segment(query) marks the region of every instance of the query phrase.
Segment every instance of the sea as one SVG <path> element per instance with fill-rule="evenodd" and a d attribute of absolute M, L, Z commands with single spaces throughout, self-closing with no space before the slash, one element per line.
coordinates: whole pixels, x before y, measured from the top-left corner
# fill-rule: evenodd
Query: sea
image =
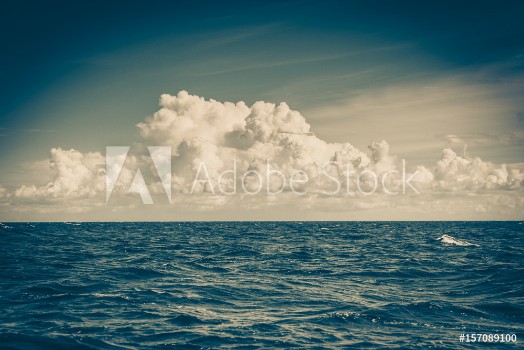
<path fill-rule="evenodd" d="M 524 347 L 524 223 L 518 222 L 147 222 L 123 223 L 0 223 L 0 349 L 8 349 L 292 349 L 433 349 L 480 348 L 514 349 Z M 471 335 L 479 335 L 481 342 L 473 341 Z"/>

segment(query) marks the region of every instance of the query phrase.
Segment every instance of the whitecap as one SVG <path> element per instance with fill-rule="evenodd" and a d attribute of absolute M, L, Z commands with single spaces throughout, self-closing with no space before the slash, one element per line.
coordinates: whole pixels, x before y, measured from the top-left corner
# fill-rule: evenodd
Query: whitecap
<path fill-rule="evenodd" d="M 479 245 L 465 241 L 457 239 L 451 236 L 445 234 L 440 237 L 436 239 L 439 240 L 443 243 L 446 244 L 447 244 L 459 246 L 479 246 Z"/>

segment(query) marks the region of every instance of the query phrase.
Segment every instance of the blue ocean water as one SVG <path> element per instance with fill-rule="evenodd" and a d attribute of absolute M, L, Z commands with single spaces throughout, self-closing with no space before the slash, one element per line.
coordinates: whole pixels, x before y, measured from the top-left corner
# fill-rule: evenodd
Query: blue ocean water
<path fill-rule="evenodd" d="M 517 343 L 490 344 L 490 348 L 515 348 L 522 346 L 524 313 L 524 224 L 519 222 L 217 222 L 213 223 L 18 223 L 0 224 L 0 349 L 118 349 L 141 348 L 177 349 L 228 348 L 246 349 L 257 348 L 472 348 L 483 344 L 459 343 L 461 333 L 517 334 Z M 452 238 L 438 240 L 444 234 Z"/>

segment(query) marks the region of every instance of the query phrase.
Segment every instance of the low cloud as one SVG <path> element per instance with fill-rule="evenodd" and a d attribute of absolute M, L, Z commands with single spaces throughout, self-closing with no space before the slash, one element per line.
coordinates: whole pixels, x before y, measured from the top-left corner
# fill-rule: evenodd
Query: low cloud
<path fill-rule="evenodd" d="M 493 163 L 484 161 L 478 157 L 472 158 L 458 156 L 452 149 L 444 149 L 441 160 L 438 161 L 435 171 L 435 187 L 442 190 L 449 191 L 465 191 L 476 192 L 484 190 L 503 190 L 507 191 L 520 190 L 524 182 L 524 173 L 517 167 L 510 167 L 505 164 L 498 165 Z"/>
<path fill-rule="evenodd" d="M 105 189 L 105 178 L 100 166 L 104 164 L 105 159 L 103 155 L 97 152 L 83 153 L 73 149 L 69 150 L 64 150 L 60 148 L 52 148 L 49 163 L 51 169 L 55 174 L 53 180 L 44 186 L 38 187 L 34 185 L 26 186 L 22 186 L 14 191 L 13 198 L 31 198 L 31 199 L 43 197 L 58 198 L 70 198 L 87 197 L 92 196 Z"/>
<path fill-rule="evenodd" d="M 387 141 L 372 142 L 365 153 L 349 143 L 329 143 L 316 136 L 302 114 L 292 109 L 285 103 L 276 104 L 259 101 L 248 107 L 244 102 L 233 103 L 210 100 L 181 91 L 176 96 L 165 94 L 160 97 L 160 109 L 136 127 L 144 141 L 137 147 L 143 151 L 146 145 L 172 146 L 172 188 L 174 195 L 195 192 L 194 205 L 203 208 L 213 207 L 219 199 L 197 195 L 209 193 L 218 188 L 230 193 L 243 182 L 249 192 L 262 180 L 263 187 L 273 193 L 281 189 L 289 194 L 282 196 L 282 201 L 298 201 L 297 195 L 289 200 L 290 183 L 284 184 L 280 178 L 274 179 L 268 170 L 279 171 L 287 180 L 298 175 L 309 178 L 307 182 L 299 185 L 300 192 L 308 195 L 301 197 L 301 205 L 309 205 L 320 192 L 337 185 L 333 179 L 337 179 L 342 189 L 335 197 L 348 197 L 348 193 L 355 189 L 354 179 L 349 183 L 349 173 L 359 174 L 373 172 L 388 190 L 380 189 L 377 197 L 351 205 L 355 209 L 382 208 L 400 203 L 405 206 L 408 199 L 390 200 L 385 192 L 399 192 L 402 188 L 402 176 L 412 177 L 412 184 L 424 194 L 423 201 L 428 204 L 432 194 L 451 193 L 459 195 L 494 193 L 521 197 L 524 174 L 519 167 L 488 162 L 468 155 L 459 156 L 450 148 L 444 149 L 440 160 L 431 168 L 404 162 L 390 152 L 390 146 Z M 53 180 L 44 186 L 24 185 L 11 192 L 0 186 L 0 200 L 19 202 L 26 200 L 75 200 L 98 197 L 105 193 L 105 156 L 97 152 L 83 153 L 73 149 L 52 148 L 49 165 L 54 174 Z M 126 193 L 137 169 L 151 169 L 143 174 L 154 193 L 162 193 L 163 189 L 147 152 L 136 152 L 129 155 L 115 188 L 117 193 Z M 220 174 L 235 167 L 238 174 L 256 171 L 263 175 L 261 179 L 247 178 L 234 181 L 232 176 L 223 176 L 219 183 Z M 195 188 L 193 181 L 204 163 L 211 183 L 200 182 Z M 475 203 L 473 210 L 480 213 L 493 206 L 492 202 Z M 219 200 L 223 204 L 233 201 L 242 206 L 242 194 L 233 199 L 227 198 Z M 373 188 L 373 178 L 362 178 L 363 189 Z M 508 200 L 506 204 L 501 205 L 521 206 L 522 201 Z M 450 142 L 458 143 L 459 136 L 449 135 Z M 337 209 L 337 198 L 331 198 L 332 204 Z M 193 200 L 184 196 L 186 206 Z M 267 205 L 280 200 L 272 197 Z M 255 207 L 260 203 L 245 200 Z M 387 173 L 397 175 L 384 177 Z M 326 177 L 324 172 L 333 177 Z"/>

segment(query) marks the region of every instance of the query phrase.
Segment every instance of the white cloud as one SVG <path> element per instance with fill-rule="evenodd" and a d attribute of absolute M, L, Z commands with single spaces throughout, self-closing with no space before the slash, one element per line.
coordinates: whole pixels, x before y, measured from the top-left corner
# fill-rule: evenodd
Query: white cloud
<path fill-rule="evenodd" d="M 435 174 L 436 187 L 443 190 L 454 191 L 464 190 L 473 191 L 498 189 L 503 190 L 517 190 L 521 188 L 524 180 L 524 173 L 517 168 L 511 168 L 504 164 L 497 165 L 490 162 L 486 162 L 477 157 L 473 158 L 467 158 L 459 156 L 451 149 L 444 149 L 442 157 L 437 163 Z"/>
<path fill-rule="evenodd" d="M 329 161 L 365 166 L 370 162 L 368 157 L 348 143 L 338 144 L 327 143 L 310 132 L 310 126 L 299 112 L 292 110 L 284 103 L 277 105 L 260 101 L 249 107 L 242 102 L 235 103 L 222 103 L 193 96 L 182 90 L 177 96 L 163 95 L 160 100 L 161 109 L 143 123 L 138 124 L 139 131 L 147 142 L 163 145 L 171 145 L 175 154 L 173 179 L 175 188 L 183 192 L 190 191 L 194 177 L 201 163 L 204 162 L 211 178 L 216 180 L 221 172 L 231 168 L 233 161 L 237 161 L 238 172 L 243 173 L 254 169 L 265 175 L 268 161 L 270 169 L 279 170 L 289 177 L 296 171 L 305 170 L 311 175 L 318 174 L 323 164 Z"/>
<path fill-rule="evenodd" d="M 180 91 L 176 97 L 168 94 L 163 94 L 160 99 L 161 109 L 144 122 L 137 125 L 141 135 L 147 140 L 166 145 L 170 145 L 176 148 L 185 140 L 199 137 L 216 144 L 222 144 L 225 134 L 244 122 L 249 112 L 249 108 L 242 101 L 236 104 L 230 103 L 221 103 L 214 100 L 205 101 L 202 97 L 190 95 L 185 91 Z"/>
<path fill-rule="evenodd" d="M 453 203 L 470 208 L 472 212 L 483 213 L 497 207 L 517 210 L 522 207 L 522 186 L 524 182 L 524 172 L 518 167 L 488 162 L 465 155 L 460 157 L 452 149 L 444 149 L 440 160 L 432 167 L 406 165 L 399 157 L 391 154 L 389 143 L 383 140 L 369 144 L 369 156 L 349 143 L 329 143 L 316 136 L 302 114 L 293 110 L 285 103 L 275 104 L 259 101 L 248 107 L 244 102 L 233 103 L 210 100 L 181 91 L 175 96 L 165 94 L 160 97 L 160 110 L 136 126 L 146 145 L 172 146 L 172 184 L 175 202 L 196 210 L 212 210 L 218 206 L 236 208 L 254 208 L 292 205 L 296 209 L 328 211 L 351 210 L 383 210 L 387 212 L 392 208 L 405 208 L 406 212 L 439 208 L 444 211 Z M 100 153 L 84 153 L 54 147 L 51 151 L 50 166 L 55 178 L 44 186 L 23 185 L 11 193 L 0 186 L 0 198 L 5 202 L 76 200 L 81 212 L 94 204 L 78 200 L 99 196 L 101 204 L 105 202 L 105 157 Z M 115 193 L 126 194 L 138 168 L 154 194 L 163 194 L 164 189 L 144 145 L 138 145 L 126 158 L 123 169 L 114 188 Z M 218 190 L 242 192 L 242 174 L 255 170 L 261 174 L 261 179 L 248 175 L 243 182 L 247 191 L 256 191 L 257 187 L 262 187 L 261 195 L 253 196 L 243 193 L 232 196 L 221 196 Z M 416 173 L 411 182 L 422 193 L 420 196 L 390 196 L 385 193 L 400 193 L 406 188 L 402 180 Z M 303 179 L 307 174 L 308 182 L 298 185 L 299 191 L 307 193 L 302 196 L 292 193 L 289 179 L 298 174 Z M 193 185 L 193 181 L 204 163 L 211 183 Z M 239 175 L 234 182 L 232 174 L 223 176 L 220 185 L 218 180 L 221 173 L 233 169 L 234 164 Z M 357 184 L 354 179 L 362 172 L 377 175 L 376 181 L 372 176 L 363 176 Z M 266 190 L 277 193 L 282 188 L 284 193 L 279 196 L 265 195 Z M 381 185 L 373 196 L 366 193 L 377 184 Z M 337 187 L 339 181 L 339 191 L 331 197 L 325 194 Z M 492 193 L 489 199 L 471 196 Z M 441 197 L 442 193 L 449 193 L 453 196 Z M 359 186 L 364 191 L 354 193 Z M 331 177 L 323 174 L 324 169 Z M 274 172 L 268 176 L 268 169 Z M 197 193 L 190 196 L 192 190 Z"/>
<path fill-rule="evenodd" d="M 14 198 L 37 198 L 41 197 L 62 198 L 73 198 L 87 196 L 92 196 L 105 188 L 104 183 L 105 179 L 104 175 L 100 170 L 100 166 L 104 166 L 104 157 L 99 153 L 82 153 L 74 149 L 68 150 L 64 150 L 60 148 L 52 148 L 50 158 L 50 167 L 55 173 L 54 180 L 44 186 L 36 187 L 35 185 L 27 186 L 22 186 L 14 192 Z"/>

